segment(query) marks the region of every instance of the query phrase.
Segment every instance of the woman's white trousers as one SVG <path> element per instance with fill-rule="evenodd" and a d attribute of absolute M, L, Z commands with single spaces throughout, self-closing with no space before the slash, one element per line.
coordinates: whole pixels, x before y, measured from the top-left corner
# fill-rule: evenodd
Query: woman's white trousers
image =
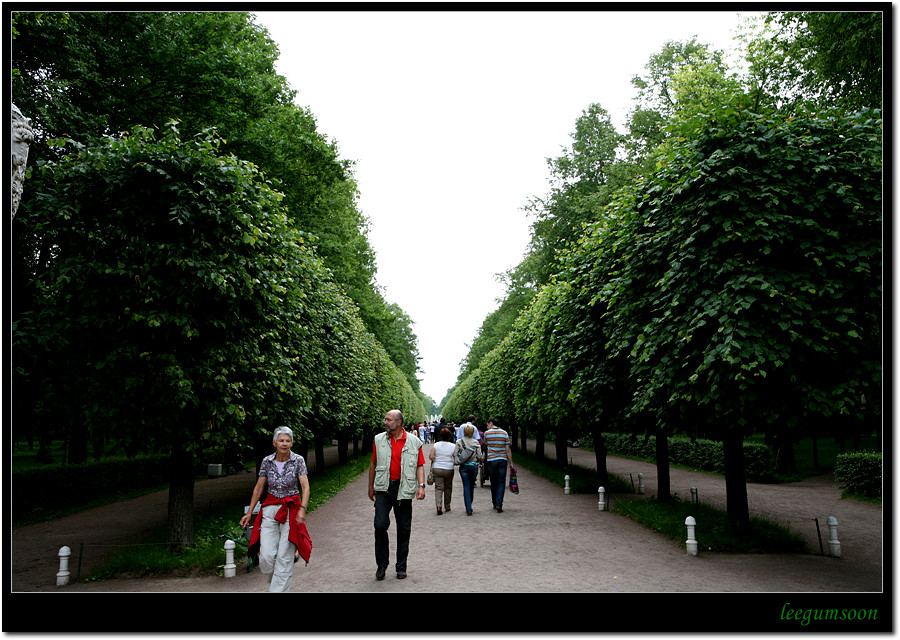
<path fill-rule="evenodd" d="M 289 539 L 289 520 L 282 524 L 274 519 L 281 505 L 271 505 L 263 507 L 260 534 L 259 568 L 267 576 L 270 582 L 270 592 L 289 592 L 291 588 L 294 564 L 294 555 L 296 547 Z M 291 513 L 289 517 L 294 518 L 295 514 Z"/>

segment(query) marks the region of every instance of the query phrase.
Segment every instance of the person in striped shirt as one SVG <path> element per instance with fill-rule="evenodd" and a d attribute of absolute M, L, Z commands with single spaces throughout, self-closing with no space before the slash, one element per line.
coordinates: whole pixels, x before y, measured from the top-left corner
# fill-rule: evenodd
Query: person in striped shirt
<path fill-rule="evenodd" d="M 511 442 L 508 433 L 497 425 L 495 419 L 491 418 L 487 424 L 488 428 L 484 433 L 484 441 L 486 445 L 486 468 L 490 481 L 490 487 L 494 509 L 502 514 L 503 501 L 508 471 L 513 465 L 510 446 Z"/>

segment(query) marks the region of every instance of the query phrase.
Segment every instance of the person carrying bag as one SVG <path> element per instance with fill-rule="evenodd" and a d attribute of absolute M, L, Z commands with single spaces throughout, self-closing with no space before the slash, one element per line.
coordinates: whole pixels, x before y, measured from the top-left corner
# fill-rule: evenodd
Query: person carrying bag
<path fill-rule="evenodd" d="M 473 509 L 472 504 L 475 484 L 477 480 L 478 471 L 482 456 L 481 445 L 474 437 L 474 426 L 468 423 L 464 428 L 463 437 L 457 441 L 454 453 L 454 460 L 459 467 L 459 471 L 463 486 L 464 500 L 467 516 L 473 515 Z"/>

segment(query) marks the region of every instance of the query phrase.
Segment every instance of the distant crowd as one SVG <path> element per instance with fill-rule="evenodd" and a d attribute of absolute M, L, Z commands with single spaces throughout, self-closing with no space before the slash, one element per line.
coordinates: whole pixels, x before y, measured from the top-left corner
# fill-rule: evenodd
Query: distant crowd
<path fill-rule="evenodd" d="M 431 443 L 441 441 L 441 433 L 444 429 L 448 429 L 451 437 L 449 441 L 453 443 L 464 437 L 463 431 L 465 424 L 472 424 L 470 423 L 458 424 L 454 422 L 448 423 L 445 418 L 441 418 L 440 421 L 436 420 L 429 423 L 424 421 L 413 427 L 412 431 L 418 436 L 423 443 Z M 481 442 L 483 438 L 484 431 L 475 426 L 476 431 L 475 438 Z"/>

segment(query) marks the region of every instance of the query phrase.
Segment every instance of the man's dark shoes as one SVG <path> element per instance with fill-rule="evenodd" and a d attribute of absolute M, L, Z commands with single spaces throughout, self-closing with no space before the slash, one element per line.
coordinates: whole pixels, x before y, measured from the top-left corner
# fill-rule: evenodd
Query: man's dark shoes
<path fill-rule="evenodd" d="M 386 568 L 382 567 L 378 567 L 376 573 L 376 579 L 379 580 L 383 580 L 385 577 L 386 572 Z"/>
<path fill-rule="evenodd" d="M 396 576 L 397 574 L 397 579 L 404 579 L 408 576 L 405 570 L 398 570 Z"/>

